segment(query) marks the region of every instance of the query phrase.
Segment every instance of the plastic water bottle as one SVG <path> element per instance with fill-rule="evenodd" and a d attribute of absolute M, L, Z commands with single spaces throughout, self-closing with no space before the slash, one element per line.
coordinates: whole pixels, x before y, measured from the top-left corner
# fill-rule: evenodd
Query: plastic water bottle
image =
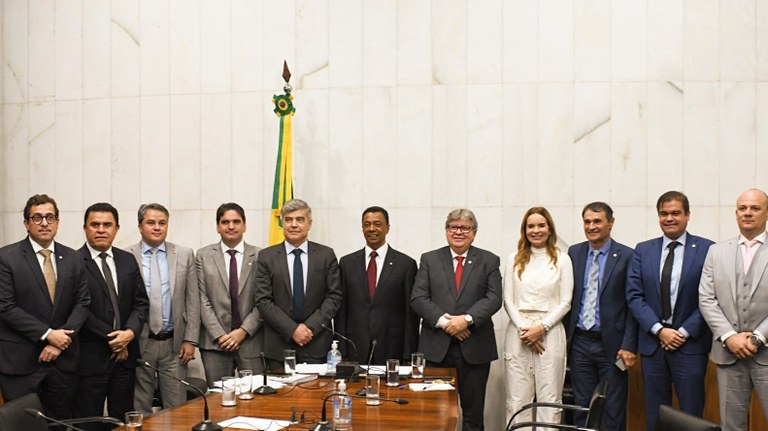
<path fill-rule="evenodd" d="M 334 396 L 333 405 L 333 422 L 335 430 L 352 430 L 352 398 L 346 395 L 346 385 L 344 379 L 337 379 L 337 390 L 341 395 Z"/>
<path fill-rule="evenodd" d="M 338 349 L 338 341 L 333 339 L 331 349 L 327 354 L 327 372 L 332 373 L 336 373 L 336 365 L 341 361 L 342 357 L 340 352 Z"/>

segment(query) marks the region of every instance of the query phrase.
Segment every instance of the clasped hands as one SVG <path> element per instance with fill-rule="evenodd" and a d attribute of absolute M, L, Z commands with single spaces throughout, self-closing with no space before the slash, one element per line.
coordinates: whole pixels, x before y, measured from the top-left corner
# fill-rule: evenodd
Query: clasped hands
<path fill-rule="evenodd" d="M 680 331 L 670 328 L 665 327 L 658 331 L 658 336 L 660 343 L 661 347 L 666 351 L 672 352 L 680 348 L 687 340 L 685 336 Z"/>
<path fill-rule="evenodd" d="M 71 336 L 74 332 L 73 330 L 63 329 L 52 329 L 47 335 L 46 340 L 48 343 L 41 352 L 38 358 L 38 362 L 51 362 L 58 358 L 62 352 L 69 348 L 72 342 Z"/>
<path fill-rule="evenodd" d="M 520 333 L 519 337 L 522 343 L 526 345 L 531 351 L 538 354 L 542 354 L 545 350 L 543 340 L 543 336 L 545 332 L 544 324 L 537 324 L 529 327 L 520 327 Z"/>
<path fill-rule="evenodd" d="M 128 357 L 128 352 L 127 345 L 134 339 L 135 335 L 131 328 L 123 330 L 116 330 L 107 334 L 107 338 L 112 338 L 108 342 L 111 352 L 112 350 L 111 358 L 118 362 L 124 362 Z"/>
<path fill-rule="evenodd" d="M 241 344 L 247 335 L 247 331 L 240 327 L 235 329 L 234 329 L 228 333 L 221 336 L 218 339 L 219 346 L 226 352 L 233 352 L 239 349 Z"/>
<path fill-rule="evenodd" d="M 725 340 L 725 344 L 729 351 L 739 359 L 751 358 L 758 350 L 758 346 L 753 345 L 750 341 L 750 336 L 754 334 L 751 332 L 740 332 L 729 337 Z"/>
<path fill-rule="evenodd" d="M 468 328 L 469 325 L 463 315 L 456 315 L 456 316 L 445 313 L 443 316 L 449 321 L 443 327 L 444 332 L 460 341 L 466 340 L 471 334 Z"/>

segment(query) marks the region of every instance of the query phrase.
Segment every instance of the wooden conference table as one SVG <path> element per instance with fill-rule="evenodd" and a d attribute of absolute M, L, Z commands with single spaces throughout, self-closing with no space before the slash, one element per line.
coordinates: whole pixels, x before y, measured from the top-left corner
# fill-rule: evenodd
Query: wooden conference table
<path fill-rule="evenodd" d="M 354 431 L 373 430 L 402 430 L 406 429 L 423 430 L 456 430 L 458 415 L 458 391 L 413 391 L 396 387 L 388 387 L 382 382 L 381 396 L 387 398 L 401 398 L 409 401 L 407 406 L 385 401 L 379 406 L 367 406 L 364 399 L 353 398 L 353 427 Z M 216 423 L 238 416 L 245 416 L 289 421 L 294 406 L 298 421 L 302 414 L 309 422 L 292 424 L 286 430 L 301 430 L 312 429 L 320 419 L 323 399 L 336 388 L 335 380 L 328 378 L 320 378 L 294 387 L 289 386 L 279 389 L 276 395 L 255 395 L 253 400 L 238 400 L 238 405 L 233 407 L 221 407 L 221 393 L 209 394 L 208 399 L 211 420 Z M 202 420 L 204 407 L 202 397 L 175 408 L 161 411 L 144 420 L 143 431 L 188 431 Z M 426 379 L 432 376 L 455 376 L 455 369 L 425 369 Z M 364 385 L 364 381 L 348 383 L 348 392 L 353 394 Z M 332 419 L 332 399 L 327 401 L 327 418 Z M 401 385 L 422 380 L 401 380 Z"/>

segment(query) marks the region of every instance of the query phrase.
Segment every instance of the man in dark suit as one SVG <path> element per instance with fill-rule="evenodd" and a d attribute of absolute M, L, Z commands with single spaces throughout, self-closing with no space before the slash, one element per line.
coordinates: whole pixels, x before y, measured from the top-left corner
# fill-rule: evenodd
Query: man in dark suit
<path fill-rule="evenodd" d="M 296 349 L 297 362 L 323 363 L 330 348 L 333 334 L 321 327 L 330 325 L 340 306 L 341 291 L 337 259 L 331 248 L 306 240 L 312 225 L 312 212 L 308 204 L 299 198 L 285 202 L 281 212 L 281 217 L 285 241 L 262 250 L 259 254 L 257 262 L 256 297 L 257 306 L 265 323 L 265 353 L 272 367 L 282 367 L 284 349 Z"/>
<path fill-rule="evenodd" d="M 629 307 L 638 324 L 638 346 L 640 354 L 645 393 L 647 429 L 653 431 L 660 404 L 670 405 L 672 401 L 672 389 L 673 385 L 680 402 L 681 410 L 697 416 L 701 416 L 704 404 L 704 380 L 711 341 L 711 334 L 700 312 L 698 287 L 705 258 L 712 241 L 690 234 L 686 231 L 690 213 L 688 198 L 682 192 L 670 191 L 659 196 L 656 207 L 663 236 L 640 243 L 636 246 L 627 274 L 627 299 Z"/>
<path fill-rule="evenodd" d="M 86 267 L 86 277 L 91 299 L 88 316 L 81 335 L 81 355 L 77 395 L 73 410 L 75 416 L 101 416 L 107 399 L 109 416 L 122 419 L 126 411 L 133 410 L 136 359 L 139 355 L 138 337 L 147 318 L 149 303 L 140 270 L 132 253 L 111 247 L 119 228 L 119 218 L 117 210 L 110 203 L 96 203 L 86 209 L 83 226 L 87 242 L 79 251 Z"/>
<path fill-rule="evenodd" d="M 609 387 L 604 416 L 606 430 L 617 431 L 625 429 L 628 382 L 626 369 L 635 365 L 637 348 L 637 324 L 627 307 L 625 283 L 627 268 L 632 255 L 632 249 L 612 240 L 611 235 L 614 219 L 612 208 L 605 202 L 592 202 L 584 207 L 582 214 L 584 231 L 587 241 L 571 246 L 567 252 L 573 264 L 574 282 L 573 302 L 569 316 L 565 319 L 571 380 L 575 404 L 588 407 L 593 392 L 600 381 L 606 381 Z M 584 426 L 586 413 L 575 414 L 576 425 Z"/>
<path fill-rule="evenodd" d="M 77 252 L 54 241 L 59 226 L 59 211 L 54 200 L 45 194 L 29 197 L 22 216 L 29 237 L 0 249 L 0 386 L 4 400 L 8 402 L 31 393 L 39 395 L 45 413 L 56 418 L 67 418 L 76 387 L 79 352 L 79 333 L 87 315 L 87 309 L 90 299 L 86 285 L 83 263 Z"/>
<path fill-rule="evenodd" d="M 243 238 L 247 228 L 245 211 L 238 203 L 230 202 L 219 205 L 216 214 L 217 232 L 220 236 L 220 241 L 199 249 L 196 256 L 200 307 L 198 314 L 203 321 L 199 336 L 199 346 L 209 387 L 223 377 L 234 375 L 235 368 L 260 373 L 263 367 L 260 355 L 263 350 L 263 332 L 262 318 L 255 304 L 255 277 L 254 264 L 260 248 L 246 243 Z"/>
<path fill-rule="evenodd" d="M 485 429 L 483 420 L 485 391 L 491 362 L 498 358 L 492 317 L 502 306 L 502 293 L 499 257 L 487 251 L 472 246 L 478 226 L 474 213 L 466 209 L 457 209 L 449 212 L 445 225 L 446 237 L 449 245 L 422 255 L 419 269 L 415 279 L 411 300 L 411 305 L 417 315 L 423 319 L 418 349 L 423 353 L 430 366 L 457 368 L 459 393 L 463 417 L 463 431 Z"/>
<path fill-rule="evenodd" d="M 364 210 L 362 218 L 362 228 L 366 243 L 365 248 L 341 258 L 339 264 L 343 297 L 341 307 L 335 321 L 336 330 L 350 338 L 360 350 L 355 360 L 363 361 L 370 356 L 369 348 L 373 340 L 377 342 L 372 359 L 373 363 L 380 364 L 391 358 L 410 360 L 410 354 L 417 349 L 419 319 L 410 307 L 410 298 L 417 267 L 415 260 L 391 248 L 385 239 L 390 227 L 388 212 L 383 208 L 375 206 Z"/>

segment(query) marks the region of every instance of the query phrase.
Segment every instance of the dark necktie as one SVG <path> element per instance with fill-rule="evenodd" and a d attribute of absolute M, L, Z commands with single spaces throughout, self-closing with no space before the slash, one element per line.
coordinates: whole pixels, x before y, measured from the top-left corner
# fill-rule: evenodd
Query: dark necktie
<path fill-rule="evenodd" d="M 108 289 L 109 296 L 114 310 L 114 314 L 113 329 L 121 329 L 121 320 L 119 310 L 119 305 L 116 288 L 114 282 L 112 273 L 107 261 L 108 253 L 102 252 L 98 255 L 101 259 L 101 267 Z"/>
<path fill-rule="evenodd" d="M 370 299 L 373 300 L 375 294 L 377 273 L 377 266 L 376 262 L 377 252 L 373 250 L 370 255 L 370 260 L 367 269 L 367 274 L 368 290 Z"/>
<path fill-rule="evenodd" d="M 462 277 L 463 271 L 463 260 L 466 259 L 462 256 L 456 256 L 457 264 L 455 271 L 455 277 L 456 291 L 459 292 L 460 290 L 460 282 Z"/>
<path fill-rule="evenodd" d="M 232 330 L 241 327 L 241 318 L 239 310 L 239 276 L 237 268 L 237 260 L 236 258 L 237 250 L 231 249 L 226 252 L 230 255 L 229 276 L 229 289 L 231 301 L 231 310 L 232 320 L 231 324 Z"/>
<path fill-rule="evenodd" d="M 301 259 L 302 249 L 295 249 L 290 253 L 294 254 L 293 273 L 293 302 L 292 300 L 294 320 L 297 322 L 303 321 L 304 299 L 305 299 L 303 273 L 303 265 Z"/>
<path fill-rule="evenodd" d="M 676 241 L 672 241 L 668 246 L 669 251 L 664 263 L 662 270 L 660 288 L 662 312 L 662 320 L 666 321 L 670 318 L 672 310 L 671 301 L 671 278 L 674 259 L 674 249 L 680 244 Z"/>

